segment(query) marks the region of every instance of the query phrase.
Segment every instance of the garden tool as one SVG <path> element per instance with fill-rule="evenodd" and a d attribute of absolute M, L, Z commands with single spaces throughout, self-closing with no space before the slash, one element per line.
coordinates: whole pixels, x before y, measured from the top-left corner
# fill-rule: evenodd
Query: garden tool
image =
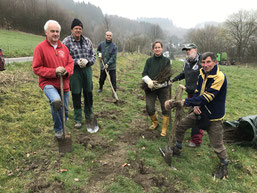
<path fill-rule="evenodd" d="M 89 120 L 86 121 L 87 131 L 90 133 L 96 133 L 99 129 L 99 127 L 97 123 L 97 120 L 94 114 L 91 114 Z"/>
<path fill-rule="evenodd" d="M 172 165 L 171 161 L 173 154 L 172 146 L 174 139 L 175 134 L 177 125 L 181 116 L 181 111 L 182 107 L 180 106 L 176 106 L 176 111 L 174 121 L 172 125 L 172 131 L 170 139 L 169 137 L 168 145 L 164 148 L 166 149 L 159 148 L 160 152 L 164 159 L 166 163 L 174 169 L 177 169 Z M 181 101 L 181 99 L 184 89 L 185 91 L 185 86 L 183 85 L 179 85 L 178 89 L 177 89 L 174 97 L 173 100 L 177 102 Z"/>
<path fill-rule="evenodd" d="M 62 122 L 63 136 L 62 138 L 58 140 L 59 149 L 59 153 L 73 152 L 72 151 L 72 142 L 71 135 L 66 134 L 65 117 L 65 113 L 64 96 L 63 80 L 63 76 L 60 76 L 60 85 L 61 93 L 62 109 Z"/>
<path fill-rule="evenodd" d="M 169 98 L 172 99 L 172 84 L 170 85 L 169 94 Z M 171 124 L 172 120 L 172 113 L 170 112 L 172 112 L 170 109 L 169 118 L 169 124 Z"/>
<path fill-rule="evenodd" d="M 106 68 L 104 68 L 105 72 L 107 75 L 108 80 L 111 86 L 112 91 L 114 96 L 116 100 L 115 103 L 117 103 L 119 99 L 118 98 L 117 93 L 115 91 L 111 82 L 110 76 Z M 103 66 L 105 66 L 104 62 L 103 61 L 101 57 L 100 60 Z"/>

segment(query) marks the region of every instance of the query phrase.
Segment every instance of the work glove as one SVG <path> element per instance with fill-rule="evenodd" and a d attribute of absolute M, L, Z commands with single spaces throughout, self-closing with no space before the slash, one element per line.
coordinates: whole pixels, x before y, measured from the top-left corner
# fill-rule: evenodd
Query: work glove
<path fill-rule="evenodd" d="M 85 68 L 88 63 L 88 60 L 84 58 L 80 58 L 78 61 L 78 64 L 80 68 Z"/>
<path fill-rule="evenodd" d="M 170 81 L 166 81 L 162 83 L 158 83 L 157 81 L 153 81 L 154 83 L 154 88 L 155 90 L 158 89 L 165 87 L 167 87 L 167 86 L 172 84 L 172 82 Z"/>
<path fill-rule="evenodd" d="M 162 85 L 158 83 L 156 82 L 158 81 L 153 81 L 153 89 L 155 90 L 163 87 L 162 86 Z"/>
<path fill-rule="evenodd" d="M 62 66 L 60 66 L 56 68 L 56 75 L 59 76 L 63 76 L 67 73 L 66 69 Z"/>
<path fill-rule="evenodd" d="M 144 76 L 142 79 L 147 85 L 149 89 L 152 89 L 150 90 L 154 89 L 154 84 L 158 83 L 156 82 L 158 81 L 154 81 L 148 76 Z"/>
<path fill-rule="evenodd" d="M 99 59 L 100 58 L 102 58 L 102 53 L 100 51 L 98 54 Z"/>
<path fill-rule="evenodd" d="M 169 110 L 176 107 L 183 107 L 184 105 L 184 100 L 174 101 L 176 100 L 171 99 L 166 101 L 165 102 L 165 109 L 168 110 Z"/>

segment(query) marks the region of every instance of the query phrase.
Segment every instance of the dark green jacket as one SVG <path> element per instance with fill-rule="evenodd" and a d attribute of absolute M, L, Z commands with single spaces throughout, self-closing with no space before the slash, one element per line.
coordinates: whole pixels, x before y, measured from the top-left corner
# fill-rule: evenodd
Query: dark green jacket
<path fill-rule="evenodd" d="M 194 94 L 195 90 L 197 86 L 197 82 L 201 67 L 200 54 L 199 56 L 198 52 L 196 56 L 192 61 L 186 60 L 184 64 L 183 71 L 172 80 L 174 82 L 180 80 L 185 79 L 186 87 L 186 92 L 189 94 Z"/>
<path fill-rule="evenodd" d="M 108 64 L 108 70 L 116 70 L 116 65 L 117 51 L 117 47 L 112 41 L 108 42 L 106 41 L 104 41 L 100 43 L 97 49 L 97 53 L 102 53 L 102 59 L 104 63 L 104 64 Z M 103 65 L 101 61 L 100 62 L 100 67 L 102 71 L 103 69 Z"/>
<path fill-rule="evenodd" d="M 143 77 L 147 75 L 148 76 L 153 80 L 154 80 L 157 75 L 164 69 L 168 67 L 171 68 L 170 61 L 170 59 L 162 55 L 158 57 L 154 55 L 146 60 L 146 63 L 143 71 L 142 76 Z"/>

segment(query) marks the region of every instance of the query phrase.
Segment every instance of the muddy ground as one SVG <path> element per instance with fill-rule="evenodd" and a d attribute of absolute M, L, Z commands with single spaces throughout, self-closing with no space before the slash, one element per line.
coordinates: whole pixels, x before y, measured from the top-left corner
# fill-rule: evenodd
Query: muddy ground
<path fill-rule="evenodd" d="M 167 192 L 171 193 L 173 192 L 177 192 L 172 185 L 167 179 L 166 177 L 150 168 L 145 165 L 144 161 L 139 158 L 129 163 L 123 163 L 127 158 L 127 146 L 131 147 L 131 150 L 137 151 L 136 145 L 139 139 L 143 137 L 146 139 L 153 140 L 159 138 L 160 134 L 158 130 L 153 131 L 145 129 L 149 126 L 146 120 L 139 119 L 132 122 L 132 127 L 138 129 L 134 130 L 128 129 L 119 136 L 116 144 L 111 144 L 101 136 L 78 131 L 73 143 L 77 143 L 82 144 L 85 148 L 85 152 L 89 147 L 92 149 L 103 149 L 107 150 L 97 161 L 100 167 L 91 168 L 92 175 L 87 186 L 82 189 L 73 189 L 76 191 L 83 193 L 103 193 L 105 192 L 101 186 L 102 183 L 109 184 L 115 181 L 115 177 L 119 175 L 125 176 L 131 179 L 136 183 L 142 186 L 145 192 L 151 192 L 152 187 L 165 187 Z M 58 159 L 55 164 L 50 166 L 47 160 L 43 158 L 41 162 L 43 166 L 38 163 L 27 163 L 31 166 L 27 170 L 34 170 L 36 176 L 34 181 L 27 185 L 28 189 L 33 192 L 41 192 L 48 193 L 52 192 L 61 193 L 65 192 L 62 181 L 54 181 L 54 183 L 47 183 L 44 175 L 48 169 L 55 170 L 59 170 Z M 110 112 L 106 113 L 103 112 L 96 115 L 99 119 L 110 115 Z M 111 119 L 115 119 L 120 112 L 113 110 Z M 113 101 L 110 99 L 104 99 L 107 100 Z"/>
<path fill-rule="evenodd" d="M 164 187 L 168 193 L 177 192 L 167 178 L 153 169 L 147 167 L 145 163 L 139 157 L 129 163 L 124 163 L 124 160 L 127 160 L 127 147 L 131 148 L 130 150 L 138 152 L 137 142 L 142 137 L 149 140 L 155 140 L 160 137 L 160 131 L 157 130 L 153 131 L 146 129 L 149 127 L 147 119 L 135 119 L 131 124 L 131 128 L 127 128 L 127 130 L 118 136 L 118 142 L 114 144 L 110 144 L 106 139 L 99 135 L 92 134 L 78 130 L 73 135 L 73 145 L 75 142 L 84 146 L 86 152 L 87 148 L 96 149 L 105 149 L 104 153 L 97 160 L 99 167 L 92 167 L 91 170 L 92 174 L 88 184 L 82 189 L 74 189 L 74 191 L 84 193 L 105 193 L 101 185 L 104 181 L 105 184 L 110 184 L 115 181 L 115 178 L 120 175 L 126 176 L 141 186 L 145 192 L 151 192 L 152 187 Z M 31 192 L 54 193 L 65 193 L 64 183 L 55 178 L 53 182 L 49 182 L 47 174 L 51 171 L 60 172 L 61 155 L 52 164 L 49 160 L 49 155 L 43 150 L 38 150 L 37 154 L 41 154 L 40 158 L 34 159 L 27 159 L 24 164 L 16 169 L 16 172 L 19 177 L 22 177 L 24 171 L 31 171 L 34 175 L 30 183 L 25 185 L 25 189 Z M 8 86 L 34 81 L 37 81 L 28 74 L 23 74 L 23 76 L 15 76 L 6 73 L 6 75 L 2 73 L 0 92 L 4 92 Z M 113 110 L 112 112 L 100 112 L 95 116 L 100 119 L 102 118 L 117 119 L 121 112 Z M 112 97 L 104 97 L 102 100 L 111 104 L 117 101 Z M 58 150 L 55 148 L 59 146 L 56 143 L 56 147 L 48 147 L 51 154 L 58 154 Z M 126 105 L 126 101 L 119 100 L 115 105 Z M 144 100 L 144 96 L 140 94 L 136 97 L 140 100 Z M 146 111 L 144 110 L 141 115 L 146 118 Z M 136 90 L 139 93 L 140 89 Z"/>

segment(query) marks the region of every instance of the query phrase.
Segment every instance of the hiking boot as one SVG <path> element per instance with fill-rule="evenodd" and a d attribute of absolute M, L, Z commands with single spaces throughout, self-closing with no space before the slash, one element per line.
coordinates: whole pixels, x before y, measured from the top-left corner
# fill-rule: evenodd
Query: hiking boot
<path fill-rule="evenodd" d="M 80 129 L 82 125 L 80 122 L 76 122 L 74 126 L 75 128 Z"/>
<path fill-rule="evenodd" d="M 97 91 L 97 93 L 101 93 L 102 91 L 102 89 L 100 87 Z"/>
<path fill-rule="evenodd" d="M 175 145 L 172 149 L 174 157 L 175 156 L 180 156 L 181 154 L 181 149 L 180 149 L 176 146 Z"/>
<path fill-rule="evenodd" d="M 218 168 L 214 174 L 213 173 L 214 178 L 220 179 L 224 179 L 228 178 L 228 162 L 227 164 L 221 163 L 218 165 Z"/>
<path fill-rule="evenodd" d="M 188 147 L 195 148 L 201 146 L 194 143 L 195 142 L 190 141 L 187 145 Z"/>
<path fill-rule="evenodd" d="M 63 130 L 60 130 L 55 132 L 55 137 L 58 139 L 62 139 L 63 135 Z"/>

